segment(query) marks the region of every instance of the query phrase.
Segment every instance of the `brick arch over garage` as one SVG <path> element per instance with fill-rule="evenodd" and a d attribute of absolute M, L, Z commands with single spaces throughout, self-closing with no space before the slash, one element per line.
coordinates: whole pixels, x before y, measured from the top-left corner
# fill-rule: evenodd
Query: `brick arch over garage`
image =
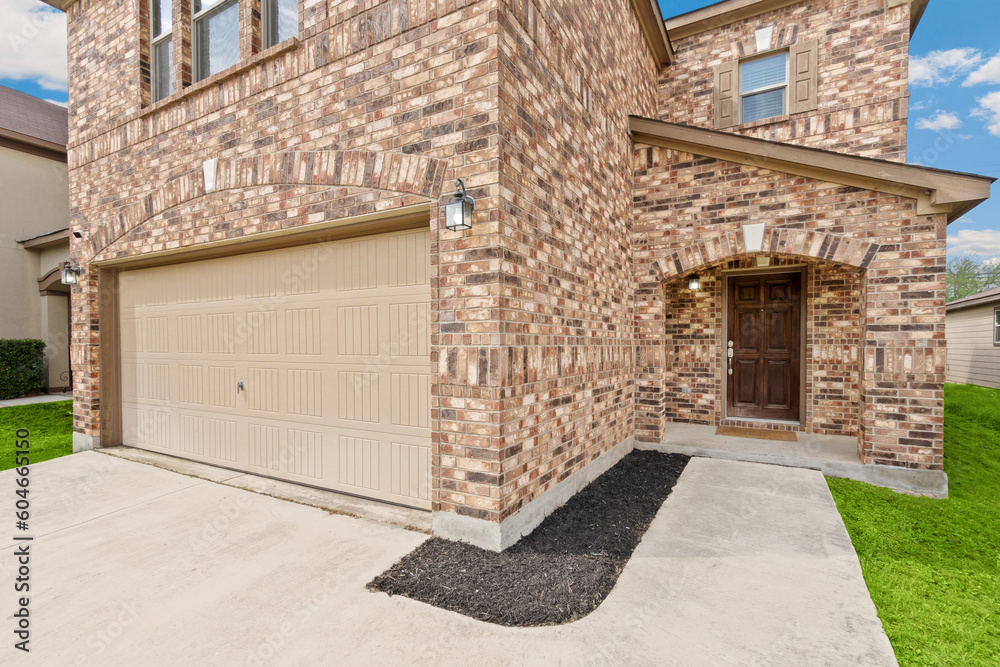
<path fill-rule="evenodd" d="M 206 168 L 200 166 L 171 180 L 121 209 L 117 217 L 98 226 L 89 237 L 90 255 L 94 256 L 137 227 L 170 209 L 218 191 L 243 189 L 265 186 L 303 186 L 364 188 L 417 196 L 435 201 L 442 195 L 448 163 L 444 160 L 413 154 L 356 150 L 323 150 L 319 151 L 294 151 L 218 160 L 215 170 L 215 188 L 206 188 Z"/>
<path fill-rule="evenodd" d="M 746 226 L 738 230 L 699 240 L 684 248 L 675 250 L 668 255 L 654 260 L 654 273 L 657 280 L 667 281 L 673 278 L 696 270 L 700 267 L 742 255 L 755 252 L 796 256 L 833 262 L 866 270 L 876 256 L 880 247 L 877 243 L 824 232 L 776 227 L 765 227 L 760 249 L 747 247 Z"/>

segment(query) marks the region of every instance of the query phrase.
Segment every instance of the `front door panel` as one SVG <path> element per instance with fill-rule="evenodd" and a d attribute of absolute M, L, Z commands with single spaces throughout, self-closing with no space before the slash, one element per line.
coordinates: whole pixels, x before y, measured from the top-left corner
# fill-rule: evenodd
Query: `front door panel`
<path fill-rule="evenodd" d="M 732 349 L 731 357 L 727 354 L 727 388 L 728 416 L 764 419 L 799 420 L 801 333 L 801 273 L 733 276 L 728 279 L 728 332 L 727 347 Z"/>

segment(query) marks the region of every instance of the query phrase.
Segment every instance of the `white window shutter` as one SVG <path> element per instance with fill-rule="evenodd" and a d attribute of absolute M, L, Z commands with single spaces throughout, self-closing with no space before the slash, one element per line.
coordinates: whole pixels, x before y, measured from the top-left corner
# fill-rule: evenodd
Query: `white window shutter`
<path fill-rule="evenodd" d="M 818 43 L 815 39 L 798 44 L 792 45 L 789 54 L 790 83 L 789 90 L 789 113 L 794 114 L 814 110 L 818 107 L 817 97 Z"/>
<path fill-rule="evenodd" d="M 738 65 L 737 61 L 719 65 L 715 67 L 714 78 L 715 85 L 714 104 L 714 113 L 715 129 L 732 127 L 738 124 Z"/>

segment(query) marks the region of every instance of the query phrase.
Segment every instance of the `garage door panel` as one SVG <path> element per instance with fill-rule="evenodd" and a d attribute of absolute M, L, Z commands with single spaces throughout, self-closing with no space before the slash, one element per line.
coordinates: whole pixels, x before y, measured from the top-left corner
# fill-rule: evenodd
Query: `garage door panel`
<path fill-rule="evenodd" d="M 123 423 L 127 444 L 312 485 L 429 509 L 431 381 L 428 233 L 422 230 L 123 273 L 121 304 Z"/>

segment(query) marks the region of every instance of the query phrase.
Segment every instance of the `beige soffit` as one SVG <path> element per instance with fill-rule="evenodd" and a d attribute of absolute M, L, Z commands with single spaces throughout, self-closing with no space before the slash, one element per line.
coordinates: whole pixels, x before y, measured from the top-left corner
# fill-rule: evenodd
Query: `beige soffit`
<path fill-rule="evenodd" d="M 779 143 L 722 132 L 680 125 L 632 116 L 630 120 L 630 133 L 635 142 L 674 149 L 694 154 L 904 197 L 918 200 L 917 212 L 922 215 L 945 213 L 950 223 L 990 197 L 990 186 L 995 178 L 886 161 Z"/>
<path fill-rule="evenodd" d="M 674 40 L 705 32 L 770 11 L 803 2 L 805 0 L 725 0 L 709 6 L 666 19 L 664 22 L 669 38 Z M 912 36 L 929 0 L 886 0 L 886 7 L 890 8 L 907 3 L 911 3 L 911 22 L 910 31 Z"/>
<path fill-rule="evenodd" d="M 1000 304 L 1000 287 L 954 301 L 946 305 L 946 312 L 952 312 L 969 308 L 989 305 Z"/>
<path fill-rule="evenodd" d="M 25 249 L 39 250 L 60 245 L 68 245 L 68 241 L 70 234 L 68 227 L 60 230 L 48 233 L 18 242 Z"/>
<path fill-rule="evenodd" d="M 657 0 L 630 0 L 639 20 L 644 36 L 661 68 L 665 67 L 671 64 L 673 60 L 673 49 L 666 31 Z"/>
<path fill-rule="evenodd" d="M 40 0 L 44 3 L 59 10 L 63 11 L 67 11 L 69 7 L 75 3 L 75 0 Z"/>

